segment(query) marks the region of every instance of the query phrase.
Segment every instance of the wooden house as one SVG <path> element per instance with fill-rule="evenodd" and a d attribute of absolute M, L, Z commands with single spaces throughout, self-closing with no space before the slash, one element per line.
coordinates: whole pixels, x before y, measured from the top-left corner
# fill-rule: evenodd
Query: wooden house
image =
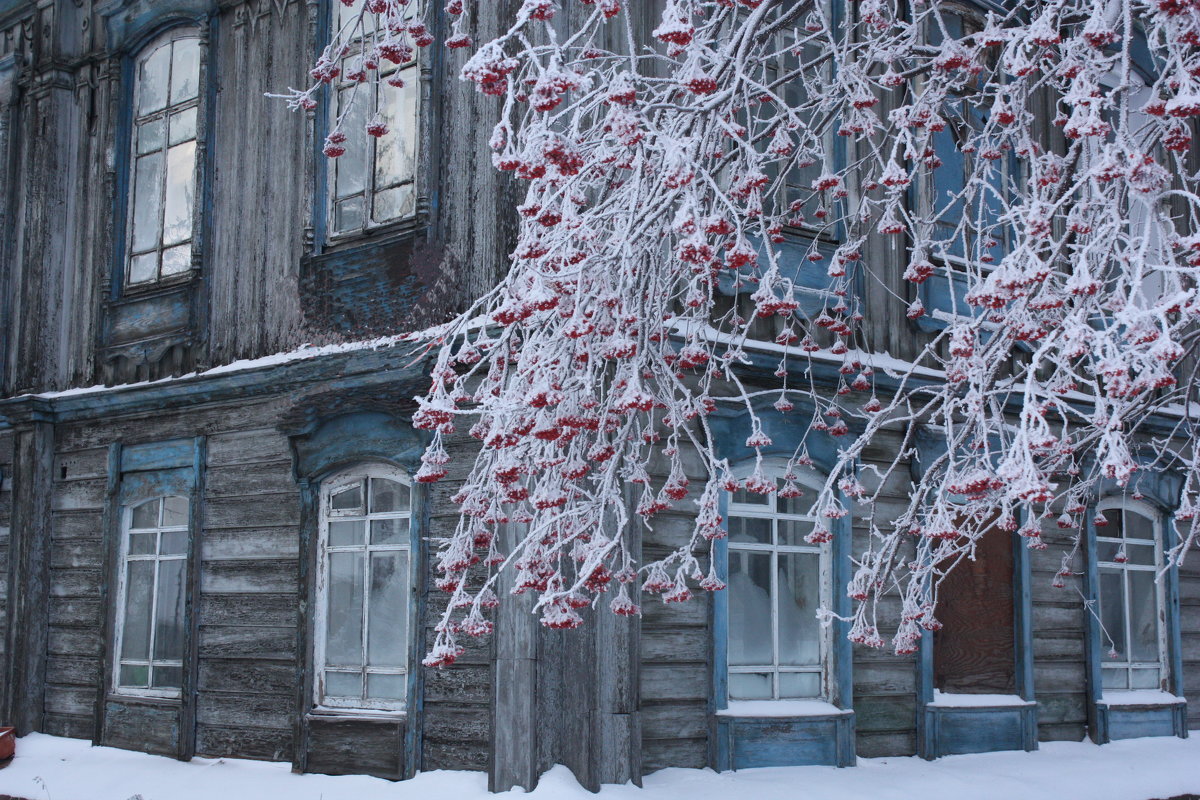
<path fill-rule="evenodd" d="M 550 764 L 566 763 L 585 785 L 630 780 L 667 766 L 732 768 L 809 763 L 852 765 L 857 757 L 1036 748 L 1039 741 L 1186 734 L 1200 719 L 1200 559 L 1152 582 L 1173 530 L 1167 522 L 1177 491 L 1169 475 L 1141 485 L 1141 501 L 1114 491 L 1093 499 L 1111 526 L 1086 531 L 1086 552 L 1063 591 L 1051 587 L 1069 538 L 1048 529 L 1045 551 L 990 533 L 978 570 L 962 570 L 945 604 L 946 629 L 911 657 L 850 646 L 840 625 L 822 630 L 810 613 L 820 601 L 844 606 L 850 555 L 867 531 L 847 516 L 829 545 L 809 546 L 797 534 L 813 523 L 795 508 L 737 494 L 726 499 L 731 536 L 716 552 L 730 590 L 672 606 L 649 600 L 640 619 L 598 614 L 580 631 L 544 630 L 517 598 L 500 609 L 496 629 L 446 670 L 419 666 L 444 596 L 432 589 L 429 540 L 454 526 L 454 475 L 426 489 L 410 481 L 424 443 L 411 426 L 412 396 L 426 388 L 424 366 L 390 336 L 444 320 L 502 275 L 513 238 L 517 189 L 492 169 L 487 145 L 495 103 L 456 78 L 462 55 L 432 49 L 409 66 L 405 92 L 371 98 L 377 112 L 410 134 L 401 145 L 352 140 L 349 153 L 333 164 L 319 154 L 337 92 L 306 118 L 264 94 L 302 85 L 339 8 L 332 0 L 0 0 L 0 723 L 187 759 L 195 755 L 289 760 L 297 770 L 404 778 L 421 769 L 487 770 L 493 788 L 530 787 Z M 874 340 L 896 357 L 911 355 L 921 333 L 888 298 L 911 291 L 901 278 L 905 254 L 874 240 L 866 252 L 885 281 L 859 284 Z M 640 544 L 648 556 L 688 535 L 688 517 L 666 517 Z M 796 419 L 765 409 L 762 418 L 784 459 L 799 436 Z M 746 418 L 721 418 L 723 452 L 743 461 Z M 497 0 L 473 34 L 486 39 L 517 3 Z M 832 462 L 832 440 L 812 438 L 813 480 Z M 769 386 L 775 362 L 764 354 L 746 372 Z M 1116 656 L 1101 638 L 1096 599 L 1107 629 L 1124 631 Z M 802 281 L 804 233 L 790 241 Z M 1110 552 L 1122 542 L 1137 557 L 1118 565 Z M 899 509 L 909 476 L 897 476 L 892 492 Z"/>

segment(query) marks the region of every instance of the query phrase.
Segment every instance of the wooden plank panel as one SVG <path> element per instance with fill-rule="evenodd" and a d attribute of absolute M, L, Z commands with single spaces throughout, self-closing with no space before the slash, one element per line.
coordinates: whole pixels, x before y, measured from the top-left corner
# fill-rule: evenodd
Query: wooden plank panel
<path fill-rule="evenodd" d="M 110 699 L 106 702 L 105 719 L 105 729 L 102 736 L 102 744 L 133 750 L 175 756 L 179 731 L 179 705 L 145 703 L 134 700 Z"/>
<path fill-rule="evenodd" d="M 643 739 L 702 738 L 708 735 L 708 715 L 706 703 L 698 701 L 669 703 L 648 703 L 643 705 L 640 711 Z"/>
<path fill-rule="evenodd" d="M 283 730 L 290 730 L 294 721 L 294 695 L 229 694 L 202 692 L 197 699 L 196 718 L 198 723 L 243 728 L 271 728 Z"/>
<path fill-rule="evenodd" d="M 485 704 L 491 701 L 491 668 L 487 665 L 471 665 L 462 668 L 454 669 L 430 669 L 425 672 L 424 681 L 424 698 L 426 703 L 447 702 L 456 702 Z"/>
<path fill-rule="evenodd" d="M 199 663 L 198 687 L 201 692 L 282 695 L 295 691 L 299 679 L 295 665 L 287 662 L 202 658 Z"/>
<path fill-rule="evenodd" d="M 83 598 L 66 598 L 52 597 L 49 602 L 48 618 L 51 625 L 62 626 L 71 626 L 98 627 L 102 620 L 102 611 L 99 599 Z"/>
<path fill-rule="evenodd" d="M 201 562 L 201 585 L 207 591 L 219 594 L 257 593 L 280 594 L 298 590 L 299 566 L 297 560 L 275 560 L 258 559 L 254 560 L 222 560 Z"/>
<path fill-rule="evenodd" d="M 102 511 L 93 509 L 66 512 L 61 511 L 52 515 L 52 538 L 56 541 L 78 539 L 94 539 L 102 536 L 103 528 Z"/>
<path fill-rule="evenodd" d="M 65 597 L 88 598 L 99 597 L 102 574 L 100 569 L 64 569 L 55 571 L 53 580 L 50 586 L 50 597 Z"/>
<path fill-rule="evenodd" d="M 642 702 L 669 700 L 706 700 L 709 694 L 711 681 L 707 664 L 644 664 L 640 678 Z"/>
<path fill-rule="evenodd" d="M 205 757 L 228 757 L 258 759 L 274 761 L 290 761 L 293 757 L 293 735 L 291 730 L 231 727 L 224 725 L 198 724 L 196 738 L 197 755 Z"/>
<path fill-rule="evenodd" d="M 57 714 L 89 718 L 93 715 L 96 696 L 96 687 L 66 686 L 47 685 L 45 689 L 44 700 L 46 712 Z"/>
<path fill-rule="evenodd" d="M 102 652 L 102 639 L 101 632 L 94 628 L 64 628 L 52 625 L 48 630 L 47 651 L 49 655 L 82 656 L 99 656 Z"/>
<path fill-rule="evenodd" d="M 904 731 L 916 728 L 916 699 L 914 695 L 896 696 L 856 696 L 854 700 L 856 730 L 863 732 L 884 731 Z"/>
<path fill-rule="evenodd" d="M 201 596 L 199 619 L 206 625 L 214 627 L 222 626 L 281 627 L 293 628 L 298 624 L 299 600 L 296 594 L 227 594 L 223 595 L 206 593 Z"/>
<path fill-rule="evenodd" d="M 67 541 L 56 541 L 50 549 L 50 565 L 52 569 L 75 568 L 89 568 L 100 569 L 104 563 L 104 552 L 103 541 L 97 537 L 93 539 L 75 539 Z"/>
<path fill-rule="evenodd" d="M 99 510 L 103 509 L 107 493 L 107 482 L 105 478 L 92 478 L 78 481 L 61 482 L 54 484 L 51 494 L 51 510 L 56 511 Z"/>
<path fill-rule="evenodd" d="M 70 452 L 59 451 L 55 456 L 53 474 L 56 481 L 92 478 L 103 478 L 107 476 L 108 456 L 107 447 L 98 447 L 85 450 Z"/>
<path fill-rule="evenodd" d="M 289 462 L 268 462 L 243 464 L 219 467 L 210 466 L 206 473 L 205 494 L 210 497 L 249 496 L 258 496 L 264 494 L 281 494 L 298 493 L 298 488 Z"/>
<path fill-rule="evenodd" d="M 234 528 L 204 530 L 201 542 L 202 560 L 269 558 L 296 558 L 299 554 L 300 536 L 298 528 L 291 526 L 284 527 L 240 529 Z"/>
<path fill-rule="evenodd" d="M 220 528 L 249 528 L 287 526 L 297 526 L 299 522 L 299 493 L 288 493 L 276 495 L 265 495 L 251 498 L 245 497 L 212 498 L 206 501 L 205 516 L 205 527 L 213 529 Z"/>
<path fill-rule="evenodd" d="M 208 465 L 210 469 L 229 465 L 274 462 L 288 465 L 290 470 L 292 454 L 288 439 L 285 435 L 273 428 L 258 429 L 214 434 L 208 438 Z"/>
<path fill-rule="evenodd" d="M 99 678 L 100 670 L 100 660 L 96 658 L 65 656 L 52 656 L 47 659 L 46 674 L 46 680 L 48 684 L 56 684 L 62 686 L 82 686 L 94 688 Z"/>
<path fill-rule="evenodd" d="M 396 721 L 375 721 L 309 717 L 308 768 L 310 772 L 329 774 L 367 774 L 395 778 L 402 776 L 403 764 L 404 723 Z"/>
<path fill-rule="evenodd" d="M 673 629 L 659 628 L 643 629 L 641 636 L 641 656 L 643 663 L 660 662 L 694 662 L 707 660 L 711 650 L 710 636 L 707 627 L 681 627 Z"/>
<path fill-rule="evenodd" d="M 672 767 L 695 768 L 702 768 L 708 765 L 707 746 L 707 738 L 702 739 L 674 739 L 660 740 L 644 739 L 642 747 L 643 775 L 659 770 Z"/>
<path fill-rule="evenodd" d="M 250 627 L 201 624 L 200 629 L 199 654 L 200 658 L 248 658 L 290 660 L 295 658 L 296 634 L 295 628 L 281 627 Z"/>

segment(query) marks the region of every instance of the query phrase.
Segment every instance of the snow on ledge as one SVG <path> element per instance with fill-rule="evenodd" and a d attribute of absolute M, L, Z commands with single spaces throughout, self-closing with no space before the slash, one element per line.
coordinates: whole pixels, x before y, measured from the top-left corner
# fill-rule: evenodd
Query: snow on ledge
<path fill-rule="evenodd" d="M 1186 699 L 1161 690 L 1131 690 L 1129 691 L 1106 691 L 1099 702 L 1104 705 L 1121 707 L 1126 706 L 1157 705 L 1180 704 L 1186 703 Z"/>
<path fill-rule="evenodd" d="M 853 714 L 851 710 L 841 709 L 830 703 L 818 700 L 752 700 L 750 701 L 730 701 L 726 709 L 721 709 L 716 712 L 718 716 L 762 718 L 760 717 L 808 717 L 844 715 Z"/>
<path fill-rule="evenodd" d="M 1032 701 L 1027 701 L 1017 695 L 1007 694 L 968 694 L 946 693 L 935 690 L 934 695 L 934 700 L 926 705 L 933 707 L 956 708 L 1022 707 L 1037 705 Z"/>

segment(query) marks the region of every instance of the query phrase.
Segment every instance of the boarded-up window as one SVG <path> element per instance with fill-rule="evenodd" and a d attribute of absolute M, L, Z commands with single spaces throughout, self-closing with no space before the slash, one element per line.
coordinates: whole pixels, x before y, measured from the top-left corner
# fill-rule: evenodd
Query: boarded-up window
<path fill-rule="evenodd" d="M 944 626 L 934 636 L 934 687 L 948 693 L 1015 693 L 1015 638 L 1014 634 L 1013 549 L 1011 534 L 995 528 L 982 537 L 977 547 L 975 561 L 964 560 L 948 574 L 941 584 L 937 616 Z"/>

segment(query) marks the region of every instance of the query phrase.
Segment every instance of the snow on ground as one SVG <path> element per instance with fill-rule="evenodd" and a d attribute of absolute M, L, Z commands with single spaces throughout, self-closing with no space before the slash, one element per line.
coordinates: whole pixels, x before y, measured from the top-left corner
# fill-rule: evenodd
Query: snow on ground
<path fill-rule="evenodd" d="M 735 798 L 771 800 L 1147 800 L 1200 791 L 1200 736 L 1187 740 L 1168 738 L 1127 740 L 1100 747 L 1087 743 L 1043 743 L 1037 753 L 998 753 L 948 757 L 931 763 L 915 758 L 860 759 L 857 768 L 808 767 L 770 768 L 717 774 L 707 770 L 668 769 L 646 777 L 644 790 L 631 786 L 604 786 L 597 800 L 728 800 Z M 486 800 L 486 777 L 480 773 L 440 771 L 420 774 L 412 780 L 398 783 L 361 776 L 295 775 L 287 764 L 228 759 L 196 759 L 188 763 L 110 748 L 91 747 L 84 741 L 33 734 L 18 741 L 16 759 L 0 773 L 0 793 L 34 800 L 403 800 Z M 529 800 L 587 800 L 598 797 L 583 790 L 563 766 L 546 774 Z"/>

